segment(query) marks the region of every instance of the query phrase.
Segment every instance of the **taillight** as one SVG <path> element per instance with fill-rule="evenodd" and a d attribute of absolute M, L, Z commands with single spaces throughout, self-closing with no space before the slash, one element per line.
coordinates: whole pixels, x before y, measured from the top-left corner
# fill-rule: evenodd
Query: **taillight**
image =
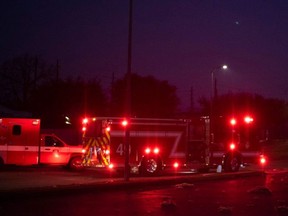
<path fill-rule="evenodd" d="M 110 152 L 107 148 L 107 150 L 105 150 L 105 154 L 108 155 L 110 154 Z"/>
<path fill-rule="evenodd" d="M 114 165 L 113 167 L 113 164 L 109 164 L 108 167 L 109 169 L 113 169 Z"/>
<path fill-rule="evenodd" d="M 83 154 L 87 152 L 86 151 L 85 149 L 81 149 L 83 150 L 81 151 Z"/>

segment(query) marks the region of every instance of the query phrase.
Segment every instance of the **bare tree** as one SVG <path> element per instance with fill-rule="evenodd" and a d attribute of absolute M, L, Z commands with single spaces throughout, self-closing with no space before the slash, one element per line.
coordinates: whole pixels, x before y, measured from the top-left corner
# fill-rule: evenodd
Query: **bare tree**
<path fill-rule="evenodd" d="M 34 57 L 27 55 L 23 55 L 6 61 L 0 65 L 0 88 L 1 92 L 0 99 L 0 103 L 14 109 L 26 109 L 30 99 L 31 99 L 32 92 L 36 90 L 37 86 L 46 80 L 52 78 L 52 74 L 56 73 L 56 66 L 49 66 L 39 57 Z"/>

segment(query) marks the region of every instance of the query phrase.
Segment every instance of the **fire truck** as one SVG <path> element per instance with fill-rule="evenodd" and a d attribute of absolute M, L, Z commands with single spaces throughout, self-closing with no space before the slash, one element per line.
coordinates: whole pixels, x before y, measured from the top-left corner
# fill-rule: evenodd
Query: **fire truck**
<path fill-rule="evenodd" d="M 27 165 L 37 165 L 41 164 L 46 165 L 65 165 L 72 169 L 79 169 L 82 167 L 83 149 L 81 144 L 78 146 L 70 146 L 54 134 L 40 134 L 40 119 L 14 118 L 0 118 L 0 166 L 7 165 L 18 165 L 22 166 Z"/>
<path fill-rule="evenodd" d="M 140 118 L 130 118 L 127 122 L 123 118 L 107 117 L 98 117 L 94 118 L 84 118 L 82 123 L 83 139 L 83 146 L 85 153 L 83 160 L 83 165 L 88 166 L 118 168 L 124 168 L 125 164 L 125 152 L 129 152 L 129 164 L 131 172 L 146 175 L 156 174 L 165 169 L 171 169 L 180 170 L 185 169 L 203 171 L 207 171 L 220 165 L 227 171 L 238 171 L 241 164 L 244 163 L 242 154 L 237 149 L 236 143 L 231 143 L 231 148 L 214 148 L 211 143 L 210 124 L 209 117 L 203 117 L 196 119 L 162 119 Z M 125 146 L 129 146 L 129 151 L 125 151 Z M 256 153 L 260 156 L 260 151 Z"/>

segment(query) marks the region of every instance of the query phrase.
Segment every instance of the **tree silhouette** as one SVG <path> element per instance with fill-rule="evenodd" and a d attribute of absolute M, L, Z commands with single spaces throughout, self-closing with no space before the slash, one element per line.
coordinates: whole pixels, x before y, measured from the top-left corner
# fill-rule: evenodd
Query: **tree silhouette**
<path fill-rule="evenodd" d="M 257 127 L 259 131 L 262 131 L 262 137 L 263 137 L 269 134 L 269 138 L 288 138 L 286 131 L 287 131 L 288 127 L 288 114 L 287 103 L 283 100 L 272 98 L 265 98 L 259 95 L 248 93 L 241 92 L 243 93 L 231 94 L 227 94 L 218 96 L 213 107 L 213 111 L 216 117 L 216 124 L 221 125 L 220 121 L 227 120 L 232 116 L 243 116 L 247 114 L 251 114 L 255 120 L 255 127 Z M 210 103 L 207 103 L 208 100 L 202 99 L 201 104 L 203 109 L 207 115 L 209 109 Z M 224 129 L 220 127 L 216 127 L 220 131 Z"/>
<path fill-rule="evenodd" d="M 136 74 L 131 74 L 131 102 L 132 116 L 141 117 L 153 117 L 160 118 L 173 117 L 177 112 L 177 108 L 179 100 L 176 94 L 176 87 L 171 85 L 166 81 L 161 81 L 156 79 L 152 76 L 148 76 L 144 77 Z M 113 84 L 111 94 L 111 114 L 117 116 L 122 116 L 125 112 L 125 101 L 126 81 L 126 77 L 122 78 L 124 79 L 119 79 Z"/>
<path fill-rule="evenodd" d="M 65 81 L 61 80 L 48 82 L 40 86 L 35 93 L 33 98 L 34 104 L 32 109 L 35 116 L 39 116 L 43 121 L 43 125 L 46 127 L 59 127 L 64 126 L 66 116 L 71 119 L 72 123 L 76 123 L 80 117 L 89 116 L 98 116 L 105 115 L 107 107 L 106 97 L 99 82 L 95 80 L 85 82 L 79 78 L 75 80 L 71 79 Z"/>
<path fill-rule="evenodd" d="M 51 65 L 49 66 L 45 64 L 43 60 L 39 57 L 33 57 L 28 55 L 24 55 L 12 59 L 5 62 L 1 64 L 0 69 L 0 88 L 1 90 L 0 103 L 14 109 L 19 110 L 27 110 L 29 102 L 31 99 L 32 92 L 35 91 L 36 87 L 42 83 L 46 80 L 51 78 L 55 70 L 55 67 Z"/>

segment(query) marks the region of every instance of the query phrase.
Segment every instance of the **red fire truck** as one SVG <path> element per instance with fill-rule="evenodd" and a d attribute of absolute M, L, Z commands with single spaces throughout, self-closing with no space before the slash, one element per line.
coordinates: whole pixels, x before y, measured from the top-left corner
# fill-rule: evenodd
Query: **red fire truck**
<path fill-rule="evenodd" d="M 74 169 L 80 169 L 82 166 L 82 161 L 83 149 L 81 144 L 78 146 L 70 146 L 54 134 L 40 134 L 40 119 L 14 118 L 0 118 L 0 166 L 12 164 L 15 165 L 37 165 L 41 164 L 52 165 L 64 165 Z"/>
<path fill-rule="evenodd" d="M 83 137 L 83 144 L 86 152 L 84 157 L 83 164 L 89 166 L 123 168 L 125 165 L 125 144 L 129 139 L 129 164 L 132 172 L 143 174 L 145 175 L 158 173 L 164 169 L 193 169 L 203 171 L 221 165 L 227 171 L 238 171 L 241 164 L 244 163 L 242 154 L 237 150 L 237 146 L 233 142 L 232 148 L 212 148 L 210 137 L 210 122 L 208 117 L 202 117 L 198 119 L 162 119 L 140 118 L 131 118 L 127 123 L 123 118 L 107 117 L 99 117 L 97 118 L 85 118 L 82 125 Z M 256 154 L 260 155 L 260 151 Z"/>

